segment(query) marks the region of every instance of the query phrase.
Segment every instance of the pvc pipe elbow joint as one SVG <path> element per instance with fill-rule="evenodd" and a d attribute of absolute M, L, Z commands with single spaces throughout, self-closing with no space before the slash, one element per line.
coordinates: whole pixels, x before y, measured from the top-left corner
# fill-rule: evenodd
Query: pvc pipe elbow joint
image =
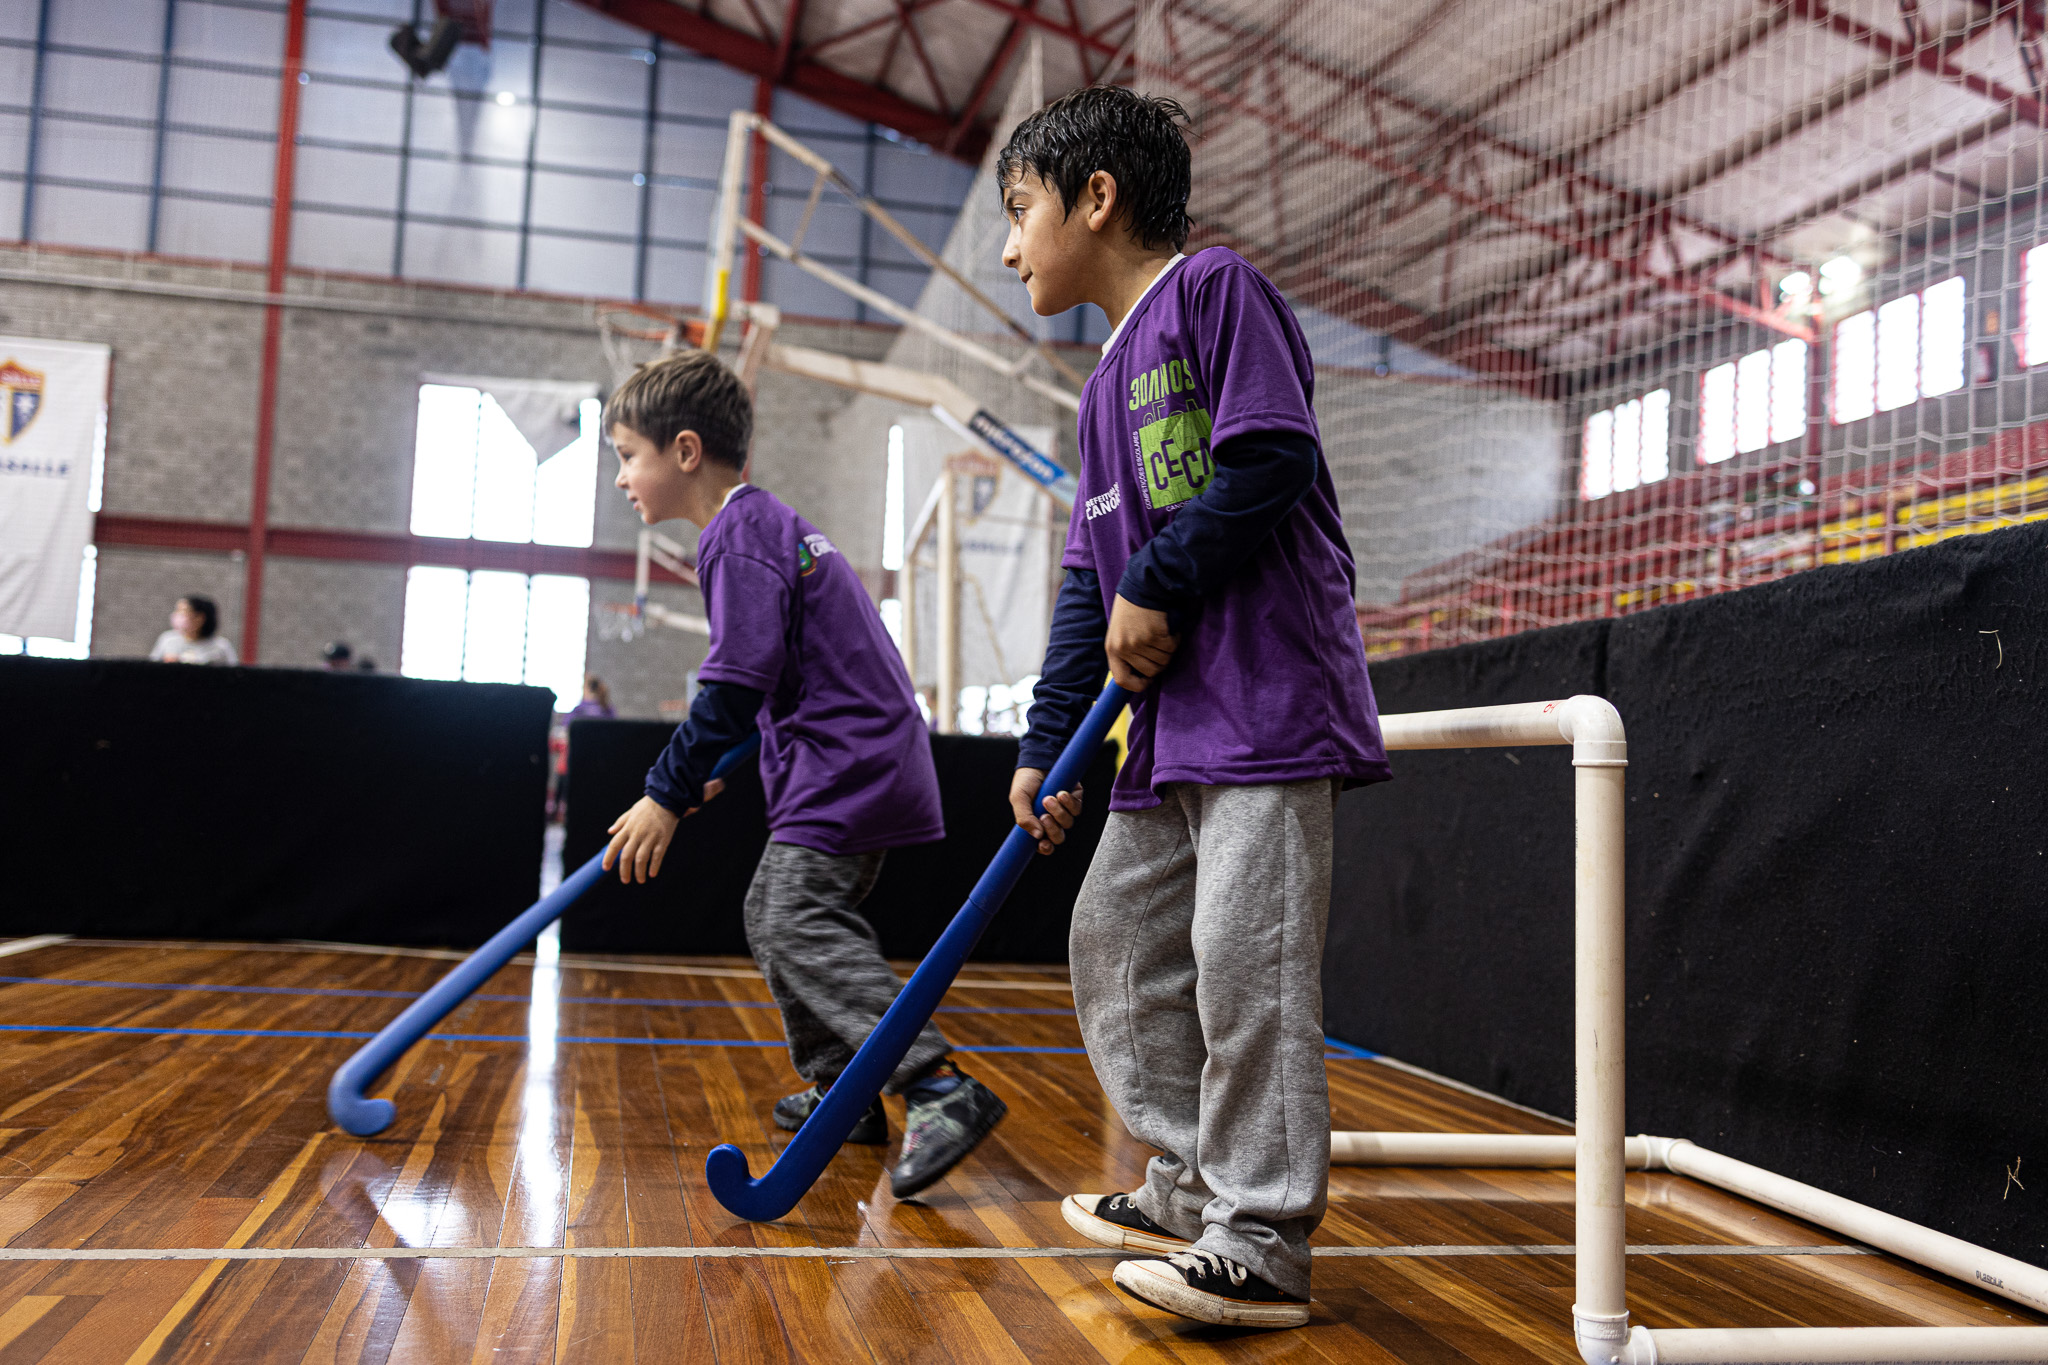
<path fill-rule="evenodd" d="M 1582 694 L 1570 698 L 1559 707 L 1557 715 L 1559 735 L 1572 744 L 1574 767 L 1627 767 L 1627 743 L 1622 721 L 1616 708 L 1604 698 Z"/>
<path fill-rule="evenodd" d="M 1575 1341 L 1585 1365 L 1657 1365 L 1656 1349 L 1648 1329 L 1629 1326 L 1627 1313 L 1613 1314 L 1587 1313 L 1574 1304 L 1573 1311 Z"/>

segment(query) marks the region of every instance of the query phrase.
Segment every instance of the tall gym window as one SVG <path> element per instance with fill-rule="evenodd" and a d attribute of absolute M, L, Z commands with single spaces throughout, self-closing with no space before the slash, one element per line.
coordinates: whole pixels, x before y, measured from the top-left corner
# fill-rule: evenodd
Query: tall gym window
<path fill-rule="evenodd" d="M 2032 366 L 2048 362 L 2048 242 L 2029 249 L 2022 258 L 2022 293 L 2018 347 L 2022 364 Z"/>
<path fill-rule="evenodd" d="M 1919 400 L 1955 391 L 1964 385 L 1967 332 L 1965 281 L 1959 274 L 1915 294 L 1906 295 L 1842 320 L 1835 328 L 1831 396 L 1832 420 L 1839 425 L 1903 407 Z"/>
<path fill-rule="evenodd" d="M 458 384 L 426 383 L 420 387 L 411 522 L 414 535 L 584 547 L 593 544 L 600 405 L 594 398 L 550 410 L 544 386 L 491 382 L 526 422 L 516 422 L 492 391 Z M 532 684 L 552 688 L 563 711 L 580 699 L 589 623 L 590 587 L 582 577 L 416 565 L 408 571 L 400 667 L 403 675 L 431 679 Z"/>
<path fill-rule="evenodd" d="M 1702 377 L 1696 455 L 1701 464 L 1711 464 L 1797 438 L 1806 430 L 1807 343 L 1790 339 L 1708 370 Z"/>
<path fill-rule="evenodd" d="M 492 393 L 473 387 L 428 383 L 420 387 L 411 522 L 414 535 L 587 547 L 593 540 L 601 404 L 594 397 L 577 404 L 577 428 L 561 427 L 565 443 L 555 450 L 539 452 Z"/>
<path fill-rule="evenodd" d="M 1592 414 L 1583 428 L 1581 483 L 1581 497 L 1589 501 L 1664 479 L 1669 473 L 1670 390 L 1661 388 L 1645 396 Z"/>
<path fill-rule="evenodd" d="M 581 696 L 590 610 L 590 586 L 585 578 L 417 565 L 408 571 L 401 664 L 404 676 L 452 681 L 518 683 L 548 687 L 556 693 L 558 710 L 569 710 Z"/>

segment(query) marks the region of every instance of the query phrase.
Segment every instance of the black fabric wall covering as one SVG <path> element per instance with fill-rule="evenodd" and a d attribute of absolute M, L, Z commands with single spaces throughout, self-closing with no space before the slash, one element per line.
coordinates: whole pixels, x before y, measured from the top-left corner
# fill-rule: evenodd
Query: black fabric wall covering
<path fill-rule="evenodd" d="M 554 695 L 542 688 L 426 682 L 383 675 L 0 657 L 0 712 L 9 718 L 0 800 L 0 849 L 8 874 L 0 900 L 0 933 L 243 939 L 308 938 L 391 944 L 475 945 L 532 902 L 537 893 L 544 827 L 546 735 Z"/>
<path fill-rule="evenodd" d="M 1682 1137 L 2038 1264 L 2048 1263 L 2048 644 L 2048 527 L 2035 525 L 1972 537 L 1660 610 L 1376 664 L 1372 673 L 1384 713 L 1599 694 L 1615 702 L 1629 731 L 1629 1130 Z M 1557 1114 L 1571 1113 L 1571 774 L 1568 749 L 1397 753 L 1394 782 L 1348 794 L 1342 803 L 1325 997 L 1332 1034 Z"/>
<path fill-rule="evenodd" d="M 741 905 L 767 837 L 765 807 L 756 764 L 750 760 L 736 769 L 726 792 L 680 825 L 659 877 L 641 887 L 603 881 L 563 919 L 562 942 L 567 952 L 746 954 Z M 1006 797 L 1019 750 L 1015 739 L 932 736 L 948 837 L 939 843 L 891 851 L 863 912 L 876 928 L 886 955 L 903 960 L 922 957 L 950 921 L 1012 827 Z M 983 961 L 1064 962 L 1072 906 L 1106 817 L 1107 794 L 1114 775 L 1114 747 L 1106 744 L 1084 779 L 1084 816 L 1059 852 L 1036 860 L 980 942 L 974 956 Z M 607 826 L 642 794 L 645 774 L 675 729 L 659 722 L 586 720 L 571 726 L 569 799 L 564 865 L 570 871 L 605 847 Z"/>

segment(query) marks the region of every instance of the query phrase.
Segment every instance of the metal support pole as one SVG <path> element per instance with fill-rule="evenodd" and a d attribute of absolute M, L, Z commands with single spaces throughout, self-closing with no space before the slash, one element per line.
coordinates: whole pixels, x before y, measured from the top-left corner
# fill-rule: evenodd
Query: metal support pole
<path fill-rule="evenodd" d="M 634 299 L 644 301 L 647 296 L 647 284 L 656 139 L 659 118 L 661 38 L 657 35 L 651 38 L 640 177 L 640 192 L 635 242 Z"/>
<path fill-rule="evenodd" d="M 155 254 L 158 250 L 168 110 L 169 83 L 172 69 L 171 62 L 174 45 L 177 0 L 166 0 L 160 58 L 148 218 L 145 240 L 145 252 Z"/>
<path fill-rule="evenodd" d="M 524 290 L 528 283 L 532 211 L 536 170 L 538 129 L 541 112 L 541 86 L 546 4 L 535 5 L 530 66 L 529 105 L 530 111 L 529 131 L 524 161 L 524 175 L 516 274 L 516 288 Z"/>
<path fill-rule="evenodd" d="M 409 75 L 407 80 L 403 108 L 396 194 L 391 274 L 395 278 L 403 277 L 412 148 L 412 140 L 418 79 Z M 419 26 L 424 0 L 413 0 L 411 24 L 416 31 Z"/>
<path fill-rule="evenodd" d="M 937 704 L 935 708 L 936 729 L 942 734 L 957 734 L 960 681 L 959 593 L 959 556 L 957 526 L 957 480 L 949 456 L 940 475 L 941 491 L 937 509 L 938 561 L 937 584 Z"/>
<path fill-rule="evenodd" d="M 39 138 L 44 95 L 51 0 L 40 0 L 35 40 L 25 158 L 19 239 L 25 242 L 33 240 L 33 219 L 38 160 Z"/>
<path fill-rule="evenodd" d="M 244 592 L 241 656 L 246 664 L 259 661 L 262 607 L 281 352 L 283 308 L 275 304 L 266 305 L 260 366 L 255 448 L 250 495 L 250 525 Z M 295 181 L 295 159 L 302 86 L 307 0 L 290 0 L 281 80 L 266 286 L 269 296 L 282 295 L 287 272 Z"/>

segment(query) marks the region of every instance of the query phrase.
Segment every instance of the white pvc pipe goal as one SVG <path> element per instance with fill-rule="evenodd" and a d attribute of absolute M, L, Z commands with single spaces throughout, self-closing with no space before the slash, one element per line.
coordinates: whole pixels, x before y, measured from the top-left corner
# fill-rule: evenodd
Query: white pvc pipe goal
<path fill-rule="evenodd" d="M 1627 1169 L 1666 1169 L 1712 1184 L 2040 1310 L 2048 1311 L 2047 1271 L 1678 1139 L 1625 1135 L 1624 985 L 1625 981 L 1624 822 L 1626 739 L 1620 716 L 1604 698 L 1578 696 L 1562 701 L 1383 716 L 1382 731 L 1388 750 L 1571 745 L 1575 772 L 1575 1042 L 1578 1106 L 1575 1135 L 1332 1133 L 1332 1164 L 1552 1167 L 1576 1169 L 1576 1292 L 1572 1331 L 1587 1365 L 1650 1365 L 1839 1362 L 2048 1362 L 2048 1327 L 1950 1327 L 1657 1329 L 1630 1324 L 1626 1301 L 1625 1181 Z"/>

